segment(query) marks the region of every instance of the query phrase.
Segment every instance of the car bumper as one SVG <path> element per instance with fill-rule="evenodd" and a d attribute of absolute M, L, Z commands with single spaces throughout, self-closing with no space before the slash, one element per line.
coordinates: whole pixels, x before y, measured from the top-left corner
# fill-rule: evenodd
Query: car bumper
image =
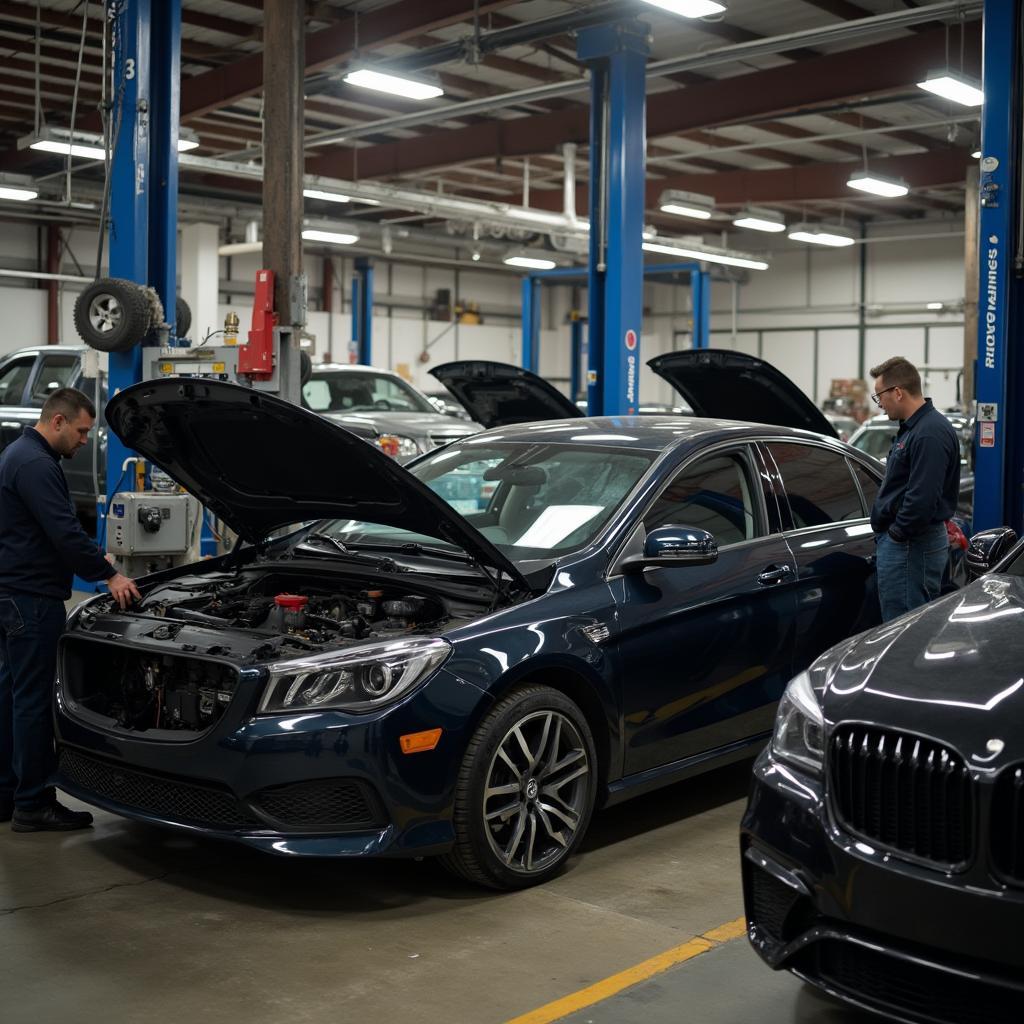
<path fill-rule="evenodd" d="M 58 693 L 57 724 L 60 788 L 77 798 L 118 815 L 202 835 L 235 841 L 276 854 L 327 857 L 429 855 L 449 850 L 454 838 L 451 818 L 455 779 L 472 726 L 490 700 L 483 691 L 442 670 L 422 689 L 401 704 L 370 716 L 328 712 L 257 717 L 248 710 L 229 710 L 213 729 L 188 742 L 160 742 L 94 724 L 75 715 Z M 441 726 L 442 738 L 434 750 L 407 755 L 401 752 L 400 736 Z"/>
<path fill-rule="evenodd" d="M 755 949 L 773 969 L 787 969 L 845 1001 L 915 1024 L 968 1024 L 1019 1020 L 1024 1002 L 1024 947 L 1018 939 L 1024 923 L 1024 891 L 1004 888 L 993 882 L 988 889 L 953 875 L 908 863 L 846 835 L 830 821 L 818 781 L 777 762 L 765 751 L 755 765 L 751 796 L 741 829 L 743 887 L 749 938 Z"/>

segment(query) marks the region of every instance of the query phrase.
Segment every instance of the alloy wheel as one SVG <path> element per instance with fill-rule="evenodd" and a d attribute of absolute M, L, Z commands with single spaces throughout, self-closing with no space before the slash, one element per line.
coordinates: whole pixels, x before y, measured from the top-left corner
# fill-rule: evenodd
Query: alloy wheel
<path fill-rule="evenodd" d="M 121 304 L 117 298 L 110 294 L 100 294 L 95 297 L 89 305 L 88 316 L 90 323 L 95 330 L 101 333 L 108 333 L 114 330 L 120 322 L 123 315 L 123 310 Z"/>

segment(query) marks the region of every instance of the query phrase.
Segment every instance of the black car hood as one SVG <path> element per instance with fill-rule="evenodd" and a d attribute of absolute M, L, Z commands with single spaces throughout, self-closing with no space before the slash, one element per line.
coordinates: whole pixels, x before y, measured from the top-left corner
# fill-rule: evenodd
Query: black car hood
<path fill-rule="evenodd" d="M 129 447 L 165 471 L 246 540 L 256 545 L 282 525 L 324 518 L 351 518 L 408 529 L 455 544 L 490 568 L 500 570 L 524 587 L 528 586 L 516 566 L 436 494 L 374 445 L 320 416 L 278 398 L 245 387 L 218 381 L 186 381 L 171 378 L 135 385 L 112 397 L 106 409 L 109 428 Z"/>
<path fill-rule="evenodd" d="M 730 350 L 696 349 L 663 354 L 648 361 L 647 365 L 686 399 L 696 416 L 763 423 L 808 430 L 831 437 L 839 437 L 834 427 L 808 397 L 787 377 L 769 363 L 745 353 Z"/>
<path fill-rule="evenodd" d="M 488 429 L 518 423 L 583 416 L 582 412 L 565 396 L 549 383 L 530 371 L 504 363 L 482 360 L 448 362 L 429 371 L 467 410 L 474 419 Z"/>
<path fill-rule="evenodd" d="M 826 720 L 866 722 L 935 738 L 955 746 L 963 755 L 983 764 L 992 763 L 990 740 L 1000 739 L 1007 758 L 1024 757 L 1024 578 L 1001 574 L 987 576 L 948 596 L 849 640 L 822 656 L 812 669 L 812 681 L 819 691 Z"/>

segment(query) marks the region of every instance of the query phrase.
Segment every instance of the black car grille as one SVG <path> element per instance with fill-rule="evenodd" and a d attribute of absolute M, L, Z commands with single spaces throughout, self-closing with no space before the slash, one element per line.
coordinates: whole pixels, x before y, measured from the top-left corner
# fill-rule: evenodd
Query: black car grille
<path fill-rule="evenodd" d="M 970 859 L 973 846 L 973 805 L 970 779 L 962 759 L 951 749 L 922 737 L 860 725 L 843 725 L 836 729 L 830 749 L 830 782 L 833 806 L 840 824 L 850 831 L 883 845 L 946 868 L 962 866 Z"/>
<path fill-rule="evenodd" d="M 289 784 L 260 790 L 248 798 L 251 805 L 277 824 L 287 828 L 314 828 L 318 829 L 339 828 L 350 830 L 370 828 L 381 824 L 381 815 L 377 809 L 378 801 L 365 785 L 355 780 L 345 779 L 327 779 Z"/>
<path fill-rule="evenodd" d="M 909 960 L 842 940 L 824 940 L 815 944 L 795 959 L 792 966 L 802 974 L 829 985 L 858 1000 L 891 1012 L 904 1012 L 911 1018 L 951 1024 L 1009 1024 L 1021 1020 L 1021 1001 L 1024 991 L 1014 986 Z"/>
<path fill-rule="evenodd" d="M 1004 769 L 997 782 L 991 815 L 992 825 L 992 837 L 991 841 L 993 862 L 997 870 L 1005 880 L 1018 884 L 1024 884 L 1024 765 Z"/>
<path fill-rule="evenodd" d="M 752 923 L 778 941 L 783 941 L 787 938 L 786 925 L 787 919 L 800 897 L 799 893 L 759 867 L 752 867 L 749 876 Z"/>
<path fill-rule="evenodd" d="M 78 788 L 132 810 L 171 820 L 215 827 L 260 826 L 260 822 L 248 812 L 230 792 L 146 773 L 119 764 L 97 759 L 68 748 L 63 748 L 60 753 L 59 770 L 64 779 Z"/>

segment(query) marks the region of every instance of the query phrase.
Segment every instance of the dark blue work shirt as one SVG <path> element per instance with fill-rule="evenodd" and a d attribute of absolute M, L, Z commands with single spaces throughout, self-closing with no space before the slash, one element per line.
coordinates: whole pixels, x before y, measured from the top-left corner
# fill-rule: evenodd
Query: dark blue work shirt
<path fill-rule="evenodd" d="M 72 575 L 95 581 L 111 578 L 116 571 L 105 559 L 96 542 L 90 538 L 78 521 L 58 455 L 39 431 L 29 427 L 0 454 L 0 593 L 16 593 L 67 600 L 71 595 Z"/>
<path fill-rule="evenodd" d="M 958 435 L 947 417 L 933 407 L 931 399 L 926 399 L 924 405 L 900 425 L 887 460 L 885 476 L 874 502 L 871 515 L 871 524 L 876 534 L 888 533 L 896 541 L 905 541 L 923 532 L 931 525 L 944 522 L 954 514 L 958 503 L 960 475 L 960 449 Z"/>

